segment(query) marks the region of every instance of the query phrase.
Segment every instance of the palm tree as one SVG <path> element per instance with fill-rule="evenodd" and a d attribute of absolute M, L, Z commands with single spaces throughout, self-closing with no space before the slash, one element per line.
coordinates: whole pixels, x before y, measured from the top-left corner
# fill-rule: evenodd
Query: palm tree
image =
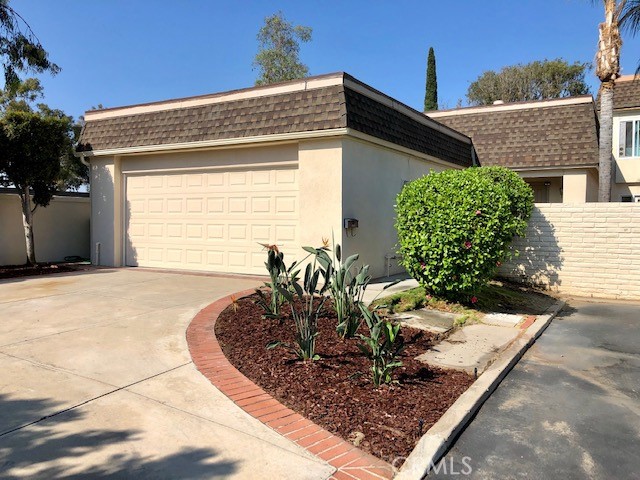
<path fill-rule="evenodd" d="M 596 74 L 601 81 L 600 94 L 600 122 L 599 145 L 599 202 L 609 202 L 611 198 L 612 154 L 613 122 L 613 97 L 615 81 L 619 76 L 620 70 L 620 54 L 622 43 L 620 32 L 621 28 L 627 30 L 634 35 L 640 30 L 640 0 L 602 0 L 604 5 L 605 19 L 599 26 L 599 34 L 598 49 L 596 55 Z M 640 65 L 636 73 L 640 73 Z"/>
<path fill-rule="evenodd" d="M 619 22 L 620 28 L 628 32 L 634 37 L 640 30 L 640 0 L 627 0 L 622 10 Z M 640 74 L 640 62 L 635 72 L 636 76 Z"/>
<path fill-rule="evenodd" d="M 620 69 L 620 51 L 622 44 L 620 33 L 619 22 L 627 0 L 603 0 L 605 12 L 605 21 L 599 25 L 599 34 L 598 49 L 596 55 L 596 74 L 601 81 L 600 92 L 600 121 L 599 144 L 599 202 L 607 202 L 611 200 L 612 143 L 613 129 L 613 95 L 616 79 L 619 75 Z"/>

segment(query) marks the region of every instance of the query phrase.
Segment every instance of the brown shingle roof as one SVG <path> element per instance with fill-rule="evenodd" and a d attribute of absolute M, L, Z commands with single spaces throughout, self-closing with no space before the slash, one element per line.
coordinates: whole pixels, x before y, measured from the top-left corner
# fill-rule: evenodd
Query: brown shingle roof
<path fill-rule="evenodd" d="M 180 108 L 167 106 L 170 102 L 150 104 L 156 111 L 141 112 L 131 108 L 105 110 L 106 116 L 89 112 L 77 151 L 93 151 L 229 139 L 257 136 L 326 130 L 346 127 L 463 166 L 472 165 L 471 146 L 468 139 L 435 122 L 423 119 L 420 114 L 366 86 L 346 74 L 341 75 L 352 82 L 353 88 L 349 88 L 343 81 L 333 85 L 269 95 L 255 96 L 227 101 L 223 98 L 206 103 L 217 96 L 200 97 L 205 104 Z M 396 109 L 386 103 L 402 105 Z M 368 88 L 372 94 L 363 94 Z"/>
<path fill-rule="evenodd" d="M 598 164 L 597 122 L 594 109 L 593 102 L 586 98 L 582 101 L 573 97 L 572 101 L 543 101 L 465 109 L 446 112 L 435 113 L 436 120 L 471 137 L 473 141 L 481 165 L 500 165 L 512 168 L 533 168 L 583 166 L 594 166 Z"/>
<path fill-rule="evenodd" d="M 640 108 L 640 78 L 635 80 L 632 75 L 619 78 L 615 83 L 614 92 L 614 110 L 630 108 Z"/>

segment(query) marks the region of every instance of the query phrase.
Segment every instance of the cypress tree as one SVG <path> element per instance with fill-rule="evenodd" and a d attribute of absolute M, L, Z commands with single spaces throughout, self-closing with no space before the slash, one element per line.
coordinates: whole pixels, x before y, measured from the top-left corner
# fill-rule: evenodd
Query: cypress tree
<path fill-rule="evenodd" d="M 426 90 L 424 104 L 424 111 L 436 110 L 438 109 L 437 88 L 436 63 L 434 50 L 431 46 L 428 53 L 427 65 L 426 84 Z"/>

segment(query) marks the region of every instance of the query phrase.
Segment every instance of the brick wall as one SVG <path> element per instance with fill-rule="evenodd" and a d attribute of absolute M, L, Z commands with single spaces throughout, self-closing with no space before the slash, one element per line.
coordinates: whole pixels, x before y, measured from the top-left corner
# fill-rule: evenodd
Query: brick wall
<path fill-rule="evenodd" d="M 513 248 L 521 255 L 501 267 L 501 275 L 544 285 L 555 291 L 570 294 L 608 298 L 640 300 L 640 203 L 587 203 L 583 204 L 537 204 L 534 209 L 526 237 L 514 240 Z"/>

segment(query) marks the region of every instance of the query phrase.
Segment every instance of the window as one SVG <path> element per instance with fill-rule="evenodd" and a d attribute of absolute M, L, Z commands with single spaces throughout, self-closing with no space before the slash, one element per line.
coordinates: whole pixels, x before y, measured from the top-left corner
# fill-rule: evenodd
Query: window
<path fill-rule="evenodd" d="M 640 120 L 634 120 L 632 121 L 624 121 L 620 122 L 619 141 L 619 157 L 640 157 Z"/>
<path fill-rule="evenodd" d="M 630 202 L 640 203 L 640 195 L 624 195 L 622 196 L 621 197 L 621 202 L 629 203 Z"/>

